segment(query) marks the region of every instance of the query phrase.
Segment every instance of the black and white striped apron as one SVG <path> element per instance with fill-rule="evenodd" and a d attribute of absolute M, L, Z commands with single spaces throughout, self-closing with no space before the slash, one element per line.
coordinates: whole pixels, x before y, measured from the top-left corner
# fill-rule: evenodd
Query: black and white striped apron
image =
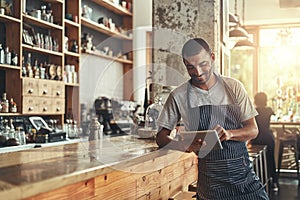
<path fill-rule="evenodd" d="M 204 158 L 198 158 L 198 175 L 197 198 L 199 200 L 263 200 L 269 200 L 268 196 L 253 169 L 251 164 L 245 142 L 233 141 L 222 141 L 223 149 L 210 151 Z M 191 87 L 189 84 L 187 98 L 189 110 L 189 114 L 190 130 L 209 130 L 218 124 L 228 130 L 233 129 L 237 129 L 241 127 L 241 113 L 233 92 L 220 76 L 219 81 L 224 84 L 226 91 L 235 103 L 227 105 L 206 105 L 194 108 L 191 107 L 189 95 Z"/>

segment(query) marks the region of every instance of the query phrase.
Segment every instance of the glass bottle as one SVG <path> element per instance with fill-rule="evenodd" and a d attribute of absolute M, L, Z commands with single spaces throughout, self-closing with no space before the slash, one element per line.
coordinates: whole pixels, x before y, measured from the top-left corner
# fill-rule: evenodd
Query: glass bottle
<path fill-rule="evenodd" d="M 11 52 L 9 51 L 9 47 L 6 47 L 5 52 L 5 62 L 6 64 L 11 65 Z"/>
<path fill-rule="evenodd" d="M 15 101 L 14 101 L 12 97 L 10 100 L 10 112 L 12 113 L 16 113 L 17 111 L 17 105 Z"/>
<path fill-rule="evenodd" d="M 8 120 L 6 119 L 4 119 L 4 126 L 3 133 L 2 133 L 6 140 L 10 139 L 9 138 L 9 136 L 10 128 L 8 124 Z"/>
<path fill-rule="evenodd" d="M 18 54 L 13 50 L 12 49 L 11 58 L 11 64 L 15 66 L 19 65 L 18 64 Z"/>
<path fill-rule="evenodd" d="M 45 21 L 47 21 L 48 17 L 46 11 L 46 5 L 42 5 L 41 8 L 42 12 L 41 15 L 41 19 Z"/>
<path fill-rule="evenodd" d="M 0 64 L 4 64 L 5 62 L 5 55 L 4 51 L 2 47 L 2 44 L 0 44 Z"/>
<path fill-rule="evenodd" d="M 34 62 L 33 70 L 34 72 L 34 78 L 40 79 L 38 78 L 40 78 L 40 72 L 37 59 L 35 59 Z"/>
<path fill-rule="evenodd" d="M 11 138 L 15 138 L 15 128 L 13 124 L 13 119 L 10 119 L 9 122 L 9 129 L 10 127 L 8 137 Z"/>
<path fill-rule="evenodd" d="M 19 144 L 22 145 L 23 145 L 22 142 L 23 139 L 21 137 L 21 132 L 20 127 L 17 127 L 14 134 L 14 138 L 18 141 L 19 141 Z"/>
<path fill-rule="evenodd" d="M 26 69 L 24 56 L 22 56 L 22 77 L 26 77 L 27 75 L 27 70 Z"/>
<path fill-rule="evenodd" d="M 2 96 L 2 102 L 1 100 L 2 110 L 3 113 L 8 113 L 9 111 L 9 103 L 7 98 L 7 94 L 4 92 Z"/>
<path fill-rule="evenodd" d="M 33 78 L 33 72 L 31 64 L 31 53 L 28 53 L 27 56 L 27 60 L 26 64 L 27 74 L 28 77 Z"/>
<path fill-rule="evenodd" d="M 78 53 L 78 45 L 76 40 L 73 40 L 72 46 L 71 47 L 71 51 L 77 53 Z"/>

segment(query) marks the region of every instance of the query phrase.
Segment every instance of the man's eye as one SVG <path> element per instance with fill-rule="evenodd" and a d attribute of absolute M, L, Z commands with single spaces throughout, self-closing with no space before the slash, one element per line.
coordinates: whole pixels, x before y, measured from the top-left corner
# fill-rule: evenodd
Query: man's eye
<path fill-rule="evenodd" d="M 203 62 L 202 64 L 201 62 L 199 66 L 201 67 L 204 67 L 208 65 L 208 62 Z"/>
<path fill-rule="evenodd" d="M 190 70 L 194 69 L 195 67 L 192 65 L 187 65 L 187 69 Z"/>

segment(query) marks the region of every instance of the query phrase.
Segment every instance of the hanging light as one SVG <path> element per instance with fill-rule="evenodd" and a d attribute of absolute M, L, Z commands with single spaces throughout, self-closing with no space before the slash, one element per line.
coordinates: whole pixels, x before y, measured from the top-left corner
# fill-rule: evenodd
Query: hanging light
<path fill-rule="evenodd" d="M 244 49 L 250 49 L 254 48 L 254 44 L 250 41 L 248 40 L 250 39 L 243 39 L 245 40 L 241 40 L 237 41 L 233 48 Z"/>
<path fill-rule="evenodd" d="M 249 40 L 249 36 L 246 30 L 242 28 L 240 27 L 236 27 L 239 28 L 241 28 L 239 31 L 231 32 L 229 34 L 231 33 L 236 39 L 237 37 L 235 36 L 239 35 L 244 37 L 242 38 L 241 36 L 236 43 L 233 48 L 246 49 L 252 48 L 254 47 L 253 43 Z M 243 8 L 242 12 L 243 18 L 243 23 L 245 20 L 245 0 L 243 0 Z M 247 35 L 246 36 L 246 37 L 243 36 Z M 234 31 L 233 29 L 232 31 Z"/>
<path fill-rule="evenodd" d="M 229 27 L 238 26 L 239 24 L 239 20 L 238 20 L 237 16 L 231 13 L 229 13 Z"/>
<path fill-rule="evenodd" d="M 232 22 L 237 21 L 236 25 L 232 28 L 231 29 L 230 31 L 229 29 L 229 37 L 234 40 L 246 39 L 248 38 L 248 34 L 246 30 L 240 26 L 241 22 L 240 24 L 239 18 L 237 12 L 237 0 L 235 0 L 235 5 L 234 10 L 235 8 L 235 14 L 234 16 L 229 14 L 229 23 L 230 21 L 230 15 L 232 18 Z"/>
<path fill-rule="evenodd" d="M 237 40 L 244 39 L 248 38 L 248 34 L 246 30 L 240 27 L 236 27 L 232 28 L 229 32 L 229 37 L 232 38 L 236 39 Z"/>

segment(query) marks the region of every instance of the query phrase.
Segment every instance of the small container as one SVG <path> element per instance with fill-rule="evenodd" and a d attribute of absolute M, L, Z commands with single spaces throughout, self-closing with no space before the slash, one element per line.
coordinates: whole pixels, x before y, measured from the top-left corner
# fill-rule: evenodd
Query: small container
<path fill-rule="evenodd" d="M 0 14 L 3 15 L 5 14 L 5 9 L 4 8 L 0 8 Z"/>
<path fill-rule="evenodd" d="M 96 140 L 98 140 L 102 138 L 103 131 L 101 129 L 101 125 L 98 121 L 98 118 L 96 117 L 94 117 L 89 125 L 88 129 L 89 131 L 89 141 Z"/>

